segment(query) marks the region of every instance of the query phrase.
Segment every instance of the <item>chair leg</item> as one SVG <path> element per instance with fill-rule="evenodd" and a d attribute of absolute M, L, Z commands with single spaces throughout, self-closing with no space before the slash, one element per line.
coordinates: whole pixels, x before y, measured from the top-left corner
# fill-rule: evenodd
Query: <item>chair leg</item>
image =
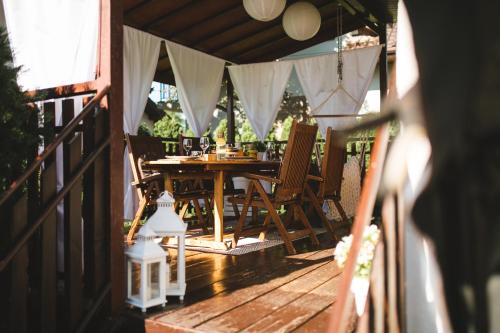
<path fill-rule="evenodd" d="M 244 202 L 243 206 L 242 211 L 236 225 L 233 233 L 233 237 L 231 246 L 232 248 L 236 248 L 240 233 L 242 232 L 247 213 L 251 202 L 254 184 L 253 186 L 253 182 L 250 182 L 250 183 L 247 190 L 247 195 Z"/>
<path fill-rule="evenodd" d="M 348 223 L 348 218 L 343 208 L 338 200 L 333 200 L 335 206 L 337 210 L 341 216 L 343 223 Z"/>
<path fill-rule="evenodd" d="M 185 214 L 186 214 L 187 210 L 189 207 L 189 202 L 184 202 L 181 209 L 179 213 L 179 216 L 182 218 L 184 218 Z"/>
<path fill-rule="evenodd" d="M 237 220 L 239 220 L 240 216 L 240 214 L 238 206 L 235 202 L 232 202 L 232 205 L 236 221 Z"/>
<path fill-rule="evenodd" d="M 331 224 L 326 217 L 323 211 L 319 201 L 317 197 L 309 186 L 309 185 L 306 184 L 305 188 L 306 192 L 306 194 L 312 204 L 309 208 L 314 208 L 317 214 L 320 218 L 327 232 L 332 239 L 337 240 L 335 234 L 334 235 L 334 230 Z"/>
<path fill-rule="evenodd" d="M 271 215 L 269 214 L 267 214 L 264 221 L 263 225 L 266 229 L 260 233 L 259 238 L 259 240 L 264 241 L 267 235 L 267 234 L 271 220 Z"/>
<path fill-rule="evenodd" d="M 319 245 L 319 241 L 316 235 L 307 218 L 300 204 L 296 204 L 295 207 L 296 212 L 303 224 L 309 232 L 309 235 L 314 245 Z"/>
<path fill-rule="evenodd" d="M 252 213 L 251 224 L 254 225 L 258 225 L 258 207 L 252 207 Z"/>
<path fill-rule="evenodd" d="M 146 196 L 143 196 L 140 200 L 138 209 L 134 217 L 134 219 L 127 235 L 127 243 L 131 245 L 134 236 L 136 232 L 137 227 L 140 220 L 147 204 L 149 201 Z"/>
<path fill-rule="evenodd" d="M 203 230 L 204 235 L 205 234 L 208 234 L 209 232 L 202 213 L 200 205 L 198 201 L 198 199 L 193 199 L 195 200 L 192 200 L 194 206 L 195 212 L 198 218 L 200 224 Z"/>
<path fill-rule="evenodd" d="M 211 207 L 208 195 L 207 195 L 203 198 L 204 200 L 206 212 L 207 224 L 209 226 L 213 226 L 213 216 Z"/>
<path fill-rule="evenodd" d="M 268 212 L 277 228 L 278 232 L 283 240 L 285 244 L 287 250 L 290 255 L 296 254 L 296 250 L 293 245 L 291 240 L 285 227 L 275 208 L 269 198 L 259 181 L 254 181 L 252 180 L 263 201 L 265 205 L 268 210 Z"/>
<path fill-rule="evenodd" d="M 287 210 L 284 223 L 285 227 L 288 228 L 293 222 L 294 215 L 293 210 L 293 206 L 292 208 L 289 204 L 286 208 Z"/>

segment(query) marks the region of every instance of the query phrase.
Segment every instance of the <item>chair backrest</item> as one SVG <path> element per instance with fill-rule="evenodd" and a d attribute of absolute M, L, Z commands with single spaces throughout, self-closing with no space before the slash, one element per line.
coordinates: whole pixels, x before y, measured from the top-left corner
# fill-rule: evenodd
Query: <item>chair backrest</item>
<path fill-rule="evenodd" d="M 317 130 L 317 126 L 300 123 L 294 121 L 292 125 L 279 176 L 281 183 L 277 185 L 275 193 L 277 201 L 284 201 L 294 199 L 301 195 L 304 189 L 304 185 L 309 171 L 313 149 L 315 142 Z"/>
<path fill-rule="evenodd" d="M 346 151 L 345 146 L 338 134 L 329 127 L 327 130 L 324 149 L 324 153 L 321 166 L 321 175 L 324 180 L 320 185 L 320 193 L 321 197 L 336 196 L 340 195 Z"/>
<path fill-rule="evenodd" d="M 163 143 L 160 138 L 156 137 L 142 136 L 138 136 L 126 134 L 126 141 L 128 149 L 129 162 L 130 162 L 133 173 L 134 181 L 137 182 L 142 182 L 143 176 L 142 169 L 139 162 L 139 159 L 148 160 L 164 158 L 166 154 L 165 147 Z"/>
<path fill-rule="evenodd" d="M 184 144 L 183 143 L 184 139 L 191 139 L 192 141 L 192 149 L 191 147 L 190 151 L 200 151 L 202 150 L 200 146 L 200 137 L 193 137 L 183 136 L 181 133 L 179 136 L 179 155 L 183 156 L 186 155 L 186 152 L 184 148 Z"/>

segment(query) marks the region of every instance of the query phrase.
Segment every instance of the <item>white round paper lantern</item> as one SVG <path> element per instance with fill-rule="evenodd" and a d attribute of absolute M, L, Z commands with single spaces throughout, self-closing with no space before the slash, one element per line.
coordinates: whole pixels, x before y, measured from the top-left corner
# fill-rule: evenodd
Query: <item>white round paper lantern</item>
<path fill-rule="evenodd" d="M 301 41 L 312 38 L 319 30 L 321 25 L 321 16 L 317 8 L 309 2 L 298 2 L 288 7 L 283 16 L 283 26 L 286 33 L 290 38 Z"/>
<path fill-rule="evenodd" d="M 284 9 L 286 4 L 286 0 L 243 0 L 243 5 L 247 13 L 253 18 L 260 21 L 268 21 L 272 20 L 280 15 Z"/>

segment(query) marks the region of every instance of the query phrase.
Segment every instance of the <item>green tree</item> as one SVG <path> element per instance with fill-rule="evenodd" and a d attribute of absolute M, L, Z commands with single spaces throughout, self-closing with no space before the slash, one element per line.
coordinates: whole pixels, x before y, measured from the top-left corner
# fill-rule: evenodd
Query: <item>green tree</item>
<path fill-rule="evenodd" d="M 29 160 L 35 153 L 39 139 L 40 132 L 37 125 L 38 117 L 38 112 L 33 108 L 28 106 L 31 101 L 24 93 L 17 83 L 17 78 L 20 68 L 12 65 L 13 61 L 12 54 L 9 45 L 7 33 L 4 28 L 0 27 L 0 142 L 0 192 L 3 192 L 24 171 Z"/>

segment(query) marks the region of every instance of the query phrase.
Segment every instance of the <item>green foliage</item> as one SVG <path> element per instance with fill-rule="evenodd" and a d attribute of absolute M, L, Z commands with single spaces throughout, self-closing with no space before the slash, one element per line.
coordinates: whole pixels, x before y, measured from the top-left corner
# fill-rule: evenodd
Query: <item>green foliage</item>
<path fill-rule="evenodd" d="M 33 108 L 29 107 L 27 103 L 32 102 L 23 92 L 17 83 L 17 78 L 20 68 L 12 65 L 13 61 L 7 34 L 4 28 L 0 27 L 0 192 L 2 192 L 18 177 L 22 174 L 29 160 L 35 153 L 38 142 L 39 144 L 38 113 Z"/>
<path fill-rule="evenodd" d="M 141 123 L 138 130 L 138 135 L 145 136 L 152 136 L 152 134 L 150 130 L 145 123 Z"/>
<path fill-rule="evenodd" d="M 181 117 L 179 113 L 165 112 L 165 116 L 154 124 L 153 135 L 156 136 L 172 138 L 176 138 L 182 133 L 186 133 L 184 121 Z"/>
<path fill-rule="evenodd" d="M 222 119 L 219 123 L 218 125 L 212 133 L 212 139 L 215 141 L 217 138 L 217 134 L 221 132 L 225 133 L 224 134 L 224 137 L 227 141 L 227 119 Z"/>
<path fill-rule="evenodd" d="M 265 143 L 260 141 L 254 141 L 253 143 L 253 147 L 259 152 L 265 152 L 267 147 Z"/>

